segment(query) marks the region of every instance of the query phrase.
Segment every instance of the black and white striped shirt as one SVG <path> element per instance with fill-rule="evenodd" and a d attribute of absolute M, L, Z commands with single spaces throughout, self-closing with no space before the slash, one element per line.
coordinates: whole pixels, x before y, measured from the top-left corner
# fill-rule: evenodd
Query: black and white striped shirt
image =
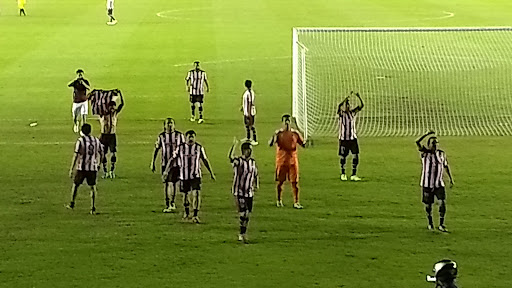
<path fill-rule="evenodd" d="M 433 188 L 446 187 L 443 180 L 444 168 L 448 165 L 446 155 L 444 151 L 436 149 L 437 150 L 430 150 L 423 146 L 419 151 L 421 152 L 422 166 L 422 173 L 420 183 L 421 186 L 427 188 Z"/>
<path fill-rule="evenodd" d="M 176 131 L 169 133 L 163 132 L 159 134 L 155 144 L 155 149 L 161 149 L 161 156 L 162 172 L 168 164 L 172 157 L 175 150 L 177 150 L 178 146 L 185 142 L 184 136 L 180 131 Z M 171 164 L 171 168 L 179 166 L 178 165 L 177 157 Z"/>
<path fill-rule="evenodd" d="M 198 70 L 194 69 L 188 72 L 186 79 L 187 83 L 190 81 L 190 95 L 204 95 L 204 82 L 208 80 L 207 79 L 206 72 L 202 70 Z"/>
<path fill-rule="evenodd" d="M 176 158 L 178 162 L 178 166 L 180 167 L 180 173 L 179 180 L 189 180 L 198 178 L 202 178 L 201 167 L 201 163 L 200 163 L 203 159 L 207 159 L 204 148 L 200 144 L 196 143 L 191 145 L 187 143 L 183 143 L 174 151 L 172 162 Z"/>
<path fill-rule="evenodd" d="M 357 139 L 356 130 L 356 120 L 357 112 L 355 111 L 351 111 L 347 112 L 342 110 L 339 114 L 339 140 L 352 140 Z"/>
<path fill-rule="evenodd" d="M 235 157 L 232 161 L 232 163 L 234 174 L 232 192 L 234 196 L 249 197 L 253 197 L 258 175 L 258 171 L 255 160 L 252 158 Z"/>
<path fill-rule="evenodd" d="M 243 101 L 242 106 L 243 104 L 243 110 L 244 116 L 255 116 L 256 112 L 254 101 L 255 100 L 254 91 L 251 89 L 247 89 L 244 94 L 243 97 Z"/>
<path fill-rule="evenodd" d="M 75 145 L 75 151 L 78 155 L 77 162 L 77 170 L 82 171 L 98 171 L 99 159 L 103 151 L 103 147 L 98 138 L 91 136 L 81 136 L 77 141 Z"/>

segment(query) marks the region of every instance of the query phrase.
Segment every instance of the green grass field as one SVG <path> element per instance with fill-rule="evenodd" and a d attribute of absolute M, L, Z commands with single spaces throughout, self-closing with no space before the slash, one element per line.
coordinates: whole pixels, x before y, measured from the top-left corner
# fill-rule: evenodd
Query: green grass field
<path fill-rule="evenodd" d="M 427 231 L 418 183 L 421 168 L 413 137 L 360 138 L 361 162 L 359 169 L 363 183 L 340 183 L 336 138 L 318 139 L 313 147 L 300 151 L 302 211 L 291 209 L 291 192 L 287 186 L 284 209 L 274 207 L 274 150 L 263 145 L 254 148 L 262 182 L 249 227 L 250 245 L 237 243 L 238 221 L 230 191 L 232 172 L 226 156 L 233 136 L 245 136 L 239 108 L 245 78 L 254 80 L 258 109 L 257 128 L 262 145 L 279 126 L 280 115 L 291 110 L 291 28 L 301 26 L 389 26 L 508 26 L 512 5 L 509 1 L 387 1 L 285 0 L 233 1 L 116 1 L 117 26 L 108 27 L 104 1 L 29 1 L 26 7 L 27 17 L 18 17 L 15 1 L 0 0 L 0 165 L 0 287 L 384 287 L 434 287 L 424 279 L 436 261 L 448 257 L 459 263 L 460 287 L 512 287 L 512 270 L 510 173 L 511 137 L 442 137 L 441 145 L 448 155 L 456 186 L 448 192 L 447 224 L 450 234 Z M 71 92 L 66 86 L 80 67 L 95 88 L 121 88 L 127 103 L 119 121 L 118 136 L 119 146 L 117 180 L 99 180 L 98 216 L 89 215 L 89 194 L 83 186 L 74 212 L 64 208 L 70 197 L 71 181 L 67 175 L 76 138 L 71 123 Z M 217 175 L 217 182 L 204 179 L 202 225 L 181 222 L 181 213 L 163 215 L 163 193 L 159 175 L 149 171 L 153 144 L 162 126 L 163 117 L 174 116 L 179 130 L 195 129 Z M 211 93 L 206 96 L 205 124 L 189 123 L 189 107 L 183 79 L 195 60 L 201 60 L 211 82 Z M 99 130 L 97 121 L 91 118 L 96 136 Z M 456 14 L 446 19 L 443 10 Z M 28 127 L 33 120 L 40 124 L 35 128 Z"/>

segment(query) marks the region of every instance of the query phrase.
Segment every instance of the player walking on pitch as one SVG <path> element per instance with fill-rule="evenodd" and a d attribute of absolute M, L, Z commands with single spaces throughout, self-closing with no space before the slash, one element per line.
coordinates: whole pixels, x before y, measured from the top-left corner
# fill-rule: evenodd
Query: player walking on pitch
<path fill-rule="evenodd" d="M 416 140 L 416 145 L 421 153 L 422 167 L 422 172 L 420 184 L 422 188 L 422 202 L 424 203 L 428 221 L 428 229 L 433 231 L 434 225 L 432 215 L 432 208 L 435 198 L 437 198 L 439 205 L 440 222 L 438 228 L 442 232 L 447 232 L 446 226 L 444 225 L 446 210 L 446 198 L 445 185 L 443 179 L 444 171 L 445 167 L 450 180 L 451 188 L 454 184 L 453 180 L 447 160 L 445 152 L 437 148 L 439 142 L 434 131 L 429 131 Z M 427 146 L 422 145 L 421 142 L 428 136 L 432 136 L 427 139 Z"/>
<path fill-rule="evenodd" d="M 17 2 L 19 10 L 19 16 L 22 16 L 23 13 L 23 16 L 26 16 L 25 9 L 26 0 L 17 0 Z"/>
<path fill-rule="evenodd" d="M 96 181 L 99 161 L 103 156 L 104 158 L 102 145 L 99 139 L 91 135 L 92 129 L 89 124 L 84 124 L 81 129 L 82 131 L 82 136 L 77 141 L 75 145 L 75 152 L 72 160 L 72 164 L 68 175 L 73 179 L 73 174 L 76 167 L 70 204 L 65 207 L 69 209 L 74 209 L 75 205 L 75 201 L 79 187 L 85 179 L 91 190 L 91 214 L 96 214 L 96 206 L 95 204 L 97 192 L 96 185 Z"/>
<path fill-rule="evenodd" d="M 107 0 L 106 5 L 107 11 L 107 15 L 109 18 L 108 22 L 106 23 L 109 25 L 114 25 L 118 22 L 117 21 L 114 17 L 114 0 Z"/>
<path fill-rule="evenodd" d="M 156 170 L 155 163 L 159 150 L 161 149 L 161 171 L 163 175 L 168 164 L 170 167 L 167 177 L 163 177 L 165 200 L 165 208 L 163 210 L 164 213 L 169 213 L 175 211 L 176 207 L 175 202 L 176 192 L 178 188 L 180 169 L 178 165 L 178 159 L 176 158 L 170 163 L 174 151 L 176 151 L 181 144 L 185 143 L 185 138 L 181 132 L 175 130 L 175 122 L 173 118 L 167 118 L 164 122 L 164 131 L 158 135 L 155 145 L 155 147 L 151 164 L 151 169 L 153 173 Z"/>
<path fill-rule="evenodd" d="M 73 87 L 73 101 L 72 112 L 74 125 L 73 129 L 76 134 L 80 131 L 82 125 L 86 123 L 88 111 L 87 92 L 90 88 L 89 81 L 83 77 L 84 71 L 81 69 L 76 70 L 77 78 L 67 85 L 69 87 Z"/>
<path fill-rule="evenodd" d="M 116 132 L 117 126 L 118 116 L 124 106 L 124 100 L 122 95 L 120 91 L 114 92 L 119 94 L 121 103 L 116 109 L 116 105 L 117 105 L 115 101 L 110 101 L 108 104 L 108 113 L 100 116 L 101 133 L 100 140 L 104 148 L 104 156 L 102 159 L 103 170 L 104 172 L 103 178 L 109 178 L 114 179 L 115 175 L 114 170 L 117 159 L 116 155 L 117 149 L 117 145 Z M 107 155 L 110 150 L 111 154 L 111 168 L 109 173 L 107 167 Z"/>
<path fill-rule="evenodd" d="M 361 179 L 356 175 L 359 162 L 359 147 L 356 132 L 356 119 L 357 113 L 363 109 L 364 105 L 359 93 L 354 94 L 358 97 L 360 104 L 351 110 L 349 99 L 353 92 L 339 104 L 337 113 L 339 117 L 339 151 L 341 171 L 340 179 L 344 181 L 348 180 L 345 168 L 346 160 L 349 152 L 353 154 L 352 165 L 352 174 L 350 178 L 351 181 L 360 181 Z"/>
<path fill-rule="evenodd" d="M 254 92 L 252 89 L 252 80 L 246 80 L 245 83 L 246 90 L 243 95 L 242 107 L 242 111 L 244 115 L 244 123 L 246 128 L 247 134 L 247 138 L 246 136 L 247 141 L 251 141 L 251 131 L 253 139 L 251 145 L 258 145 L 255 126 L 255 121 L 256 109 L 254 101 L 255 99 Z"/>
<path fill-rule="evenodd" d="M 299 197 L 299 189 L 298 185 L 299 175 L 299 165 L 297 153 L 297 145 L 305 147 L 305 141 L 300 133 L 290 127 L 291 121 L 291 115 L 282 115 L 282 122 L 283 128 L 277 130 L 269 142 L 269 146 L 276 144 L 276 170 L 277 192 L 277 207 L 283 207 L 282 198 L 282 188 L 283 184 L 287 179 L 291 182 L 294 198 L 294 202 L 293 207 L 297 209 L 301 209 L 304 207 L 300 204 Z"/>
<path fill-rule="evenodd" d="M 195 121 L 195 109 L 197 105 L 199 114 L 199 118 L 198 123 L 200 124 L 204 122 L 203 115 L 204 88 L 206 85 L 206 92 L 209 92 L 209 85 L 207 79 L 206 72 L 200 69 L 199 61 L 194 61 L 195 69 L 190 70 L 185 78 L 186 82 L 186 89 L 190 94 L 191 112 L 191 116 L 190 121 L 193 122 Z"/>
<path fill-rule="evenodd" d="M 177 149 L 173 153 L 171 160 L 169 161 L 163 174 L 163 179 L 166 179 L 169 175 L 173 162 L 177 157 L 178 165 L 180 168 L 180 173 L 179 178 L 181 187 L 179 188 L 183 194 L 183 202 L 185 210 L 183 218 L 186 220 L 189 218 L 190 212 L 189 208 L 190 204 L 190 194 L 192 194 L 192 204 L 193 212 L 192 223 L 201 223 L 197 213 L 200 211 L 201 198 L 200 194 L 202 174 L 201 172 L 200 161 L 202 161 L 209 172 L 212 179 L 215 180 L 215 176 L 212 170 L 204 149 L 200 144 L 196 142 L 196 134 L 194 130 L 190 130 L 185 133 L 186 138 L 186 142 L 179 145 Z"/>
<path fill-rule="evenodd" d="M 249 217 L 253 207 L 253 197 L 256 190 L 258 189 L 259 185 L 258 171 L 255 160 L 251 157 L 252 151 L 251 143 L 246 142 L 241 145 L 241 151 L 242 155 L 235 158 L 234 151 L 238 143 L 235 137 L 232 147 L 229 152 L 228 158 L 232 164 L 234 174 L 232 192 L 236 199 L 236 201 L 240 219 L 240 233 L 238 239 L 240 241 L 247 242 L 247 229 L 249 221 Z"/>

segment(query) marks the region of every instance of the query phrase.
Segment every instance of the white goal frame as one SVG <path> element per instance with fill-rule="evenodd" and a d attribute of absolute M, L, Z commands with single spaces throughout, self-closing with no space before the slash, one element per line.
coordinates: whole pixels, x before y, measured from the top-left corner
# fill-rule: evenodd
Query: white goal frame
<path fill-rule="evenodd" d="M 292 116 L 295 118 L 298 128 L 303 132 L 306 139 L 311 136 L 310 131 L 312 128 L 308 122 L 309 113 L 308 108 L 308 100 L 307 89 L 306 74 L 308 68 L 306 56 L 308 52 L 308 47 L 300 42 L 300 33 L 303 32 L 368 32 L 449 32 L 492 31 L 512 31 L 512 26 L 497 26 L 493 27 L 356 27 L 352 28 L 336 27 L 294 27 L 292 30 Z M 477 135 L 486 135 L 490 133 L 477 133 Z M 511 132 L 506 132 L 505 136 Z M 490 135 L 494 134 L 491 131 Z"/>

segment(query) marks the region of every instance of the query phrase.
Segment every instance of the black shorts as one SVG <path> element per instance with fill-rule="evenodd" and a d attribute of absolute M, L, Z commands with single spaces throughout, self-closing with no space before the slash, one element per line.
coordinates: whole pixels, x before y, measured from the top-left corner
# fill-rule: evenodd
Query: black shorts
<path fill-rule="evenodd" d="M 112 16 L 113 14 L 113 9 L 107 9 L 107 14 L 108 16 Z"/>
<path fill-rule="evenodd" d="M 184 193 L 187 193 L 192 191 L 193 190 L 201 190 L 201 178 L 195 178 L 193 179 L 185 180 L 181 180 L 180 183 L 180 191 Z"/>
<path fill-rule="evenodd" d="M 116 134 L 101 134 L 100 139 L 99 139 L 101 143 L 104 147 L 104 153 L 107 154 L 108 152 L 109 151 L 113 153 L 117 152 L 117 148 L 116 150 L 117 145 Z"/>
<path fill-rule="evenodd" d="M 74 179 L 74 184 L 76 185 L 80 185 L 83 183 L 84 179 L 86 179 L 89 186 L 93 186 L 96 185 L 97 172 L 95 171 L 87 171 L 77 170 Z"/>
<path fill-rule="evenodd" d="M 255 116 L 244 116 L 244 122 L 245 126 L 253 126 L 255 122 Z"/>
<path fill-rule="evenodd" d="M 339 140 L 339 156 L 343 156 L 346 157 L 349 153 L 349 152 L 353 154 L 359 154 L 359 148 L 357 139 L 353 139 L 355 140 Z"/>
<path fill-rule="evenodd" d="M 239 213 L 240 212 L 252 212 L 253 206 L 253 197 L 236 196 L 237 200 L 237 205 Z"/>
<path fill-rule="evenodd" d="M 179 167 L 172 167 L 169 172 L 167 178 L 162 182 L 167 183 L 176 183 L 179 181 L 179 177 L 180 173 Z M 162 166 L 162 173 L 165 171 L 166 167 L 164 166 Z"/>
<path fill-rule="evenodd" d="M 203 101 L 204 95 L 190 95 L 190 101 L 192 104 L 197 103 L 203 103 Z"/>
<path fill-rule="evenodd" d="M 422 190 L 422 202 L 425 204 L 433 204 L 436 197 L 439 200 L 445 200 L 446 196 L 445 187 L 431 188 L 423 187 Z"/>

